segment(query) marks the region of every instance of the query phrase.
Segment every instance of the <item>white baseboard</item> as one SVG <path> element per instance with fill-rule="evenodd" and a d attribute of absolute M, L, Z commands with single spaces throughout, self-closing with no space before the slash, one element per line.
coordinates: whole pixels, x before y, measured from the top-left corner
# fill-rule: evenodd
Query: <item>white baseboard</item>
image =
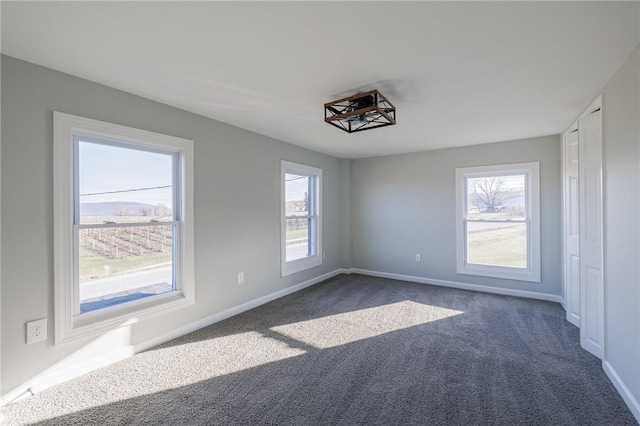
<path fill-rule="evenodd" d="M 579 328 L 581 327 L 581 323 L 580 318 L 572 314 L 567 314 L 566 317 L 567 321 L 572 324 Z"/>
<path fill-rule="evenodd" d="M 633 395 L 624 383 L 611 364 L 607 361 L 603 361 L 602 365 L 605 372 L 613 384 L 634 416 L 637 422 L 640 423 L 640 403 Z"/>
<path fill-rule="evenodd" d="M 133 345 L 127 345 L 106 353 L 100 356 L 77 363 L 72 366 L 60 367 L 53 366 L 26 382 L 4 393 L 0 399 L 0 407 L 26 398 L 58 384 L 74 379 L 83 375 L 125 359 L 135 354 Z"/>
<path fill-rule="evenodd" d="M 347 272 L 341 268 L 330 272 L 301 283 L 253 300 L 234 307 L 210 316 L 157 337 L 135 345 L 135 352 L 141 352 L 192 332 L 216 323 L 280 298 L 296 292 L 338 275 Z"/>
<path fill-rule="evenodd" d="M 343 273 L 348 273 L 343 268 L 332 271 L 290 287 L 278 291 L 242 304 L 210 316 L 151 339 L 134 345 L 128 345 L 119 347 L 98 357 L 68 366 L 56 368 L 55 366 L 30 379 L 26 382 L 2 394 L 0 398 L 0 407 L 12 402 L 19 400 L 54 386 L 135 355 L 135 354 L 202 328 L 244 312 L 274 300 L 296 292 Z"/>
<path fill-rule="evenodd" d="M 354 273 L 371 276 L 380 277 L 412 282 L 473 291 L 520 297 L 542 300 L 561 303 L 562 299 L 560 295 L 553 295 L 542 293 L 503 288 L 493 287 L 452 281 L 448 281 L 428 278 L 390 273 L 360 269 L 356 268 L 351 268 L 345 273 Z"/>
<path fill-rule="evenodd" d="M 564 297 L 560 296 L 557 296 L 560 298 L 560 302 L 558 303 L 560 303 L 562 307 L 565 311 L 565 313 L 567 309 L 566 306 L 566 302 Z"/>

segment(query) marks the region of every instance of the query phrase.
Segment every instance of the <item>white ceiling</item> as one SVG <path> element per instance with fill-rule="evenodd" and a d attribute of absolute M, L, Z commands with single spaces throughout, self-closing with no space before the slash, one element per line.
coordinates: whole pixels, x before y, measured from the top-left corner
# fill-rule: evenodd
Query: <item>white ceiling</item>
<path fill-rule="evenodd" d="M 632 2 L 371 2 L 138 2 L 2 2 L 2 53 L 68 73 L 298 145 L 340 157 L 358 158 L 517 139 L 561 133 L 605 84 L 640 41 L 639 4 Z M 376 87 L 397 106 L 398 125 L 349 135 L 323 122 L 323 103 Z"/>

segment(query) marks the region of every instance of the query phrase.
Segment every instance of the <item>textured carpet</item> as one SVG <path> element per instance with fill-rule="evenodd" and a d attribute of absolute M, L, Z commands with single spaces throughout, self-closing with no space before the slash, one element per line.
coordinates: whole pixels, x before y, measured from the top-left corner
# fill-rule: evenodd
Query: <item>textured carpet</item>
<path fill-rule="evenodd" d="M 446 425 L 633 425 L 637 423 L 601 369 L 600 361 L 579 347 L 579 330 L 565 321 L 562 307 L 552 303 L 457 290 L 356 275 L 343 275 L 155 348 L 118 363 L 53 388 L 5 408 L 6 424 L 73 425 Z"/>

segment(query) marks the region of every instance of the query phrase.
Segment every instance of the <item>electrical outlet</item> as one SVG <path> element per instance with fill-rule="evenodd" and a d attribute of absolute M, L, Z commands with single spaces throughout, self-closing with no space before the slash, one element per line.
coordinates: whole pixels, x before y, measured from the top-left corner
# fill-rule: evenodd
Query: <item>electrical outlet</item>
<path fill-rule="evenodd" d="M 47 339 L 47 318 L 26 323 L 26 327 L 27 333 L 26 339 L 26 343 L 29 344 L 45 340 Z"/>
<path fill-rule="evenodd" d="M 240 285 L 244 284 L 245 282 L 244 272 L 239 272 L 237 276 L 237 284 Z"/>
<path fill-rule="evenodd" d="M 415 259 L 416 262 L 421 262 L 421 256 L 420 254 L 416 254 Z"/>

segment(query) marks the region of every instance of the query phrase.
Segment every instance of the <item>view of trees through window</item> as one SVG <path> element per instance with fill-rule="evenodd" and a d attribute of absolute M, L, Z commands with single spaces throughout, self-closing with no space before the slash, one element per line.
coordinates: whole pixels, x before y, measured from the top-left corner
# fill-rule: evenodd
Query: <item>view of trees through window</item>
<path fill-rule="evenodd" d="M 466 209 L 467 215 L 466 225 L 467 241 L 467 262 L 473 264 L 526 268 L 527 260 L 526 175 L 521 175 L 466 177 L 467 205 Z"/>

